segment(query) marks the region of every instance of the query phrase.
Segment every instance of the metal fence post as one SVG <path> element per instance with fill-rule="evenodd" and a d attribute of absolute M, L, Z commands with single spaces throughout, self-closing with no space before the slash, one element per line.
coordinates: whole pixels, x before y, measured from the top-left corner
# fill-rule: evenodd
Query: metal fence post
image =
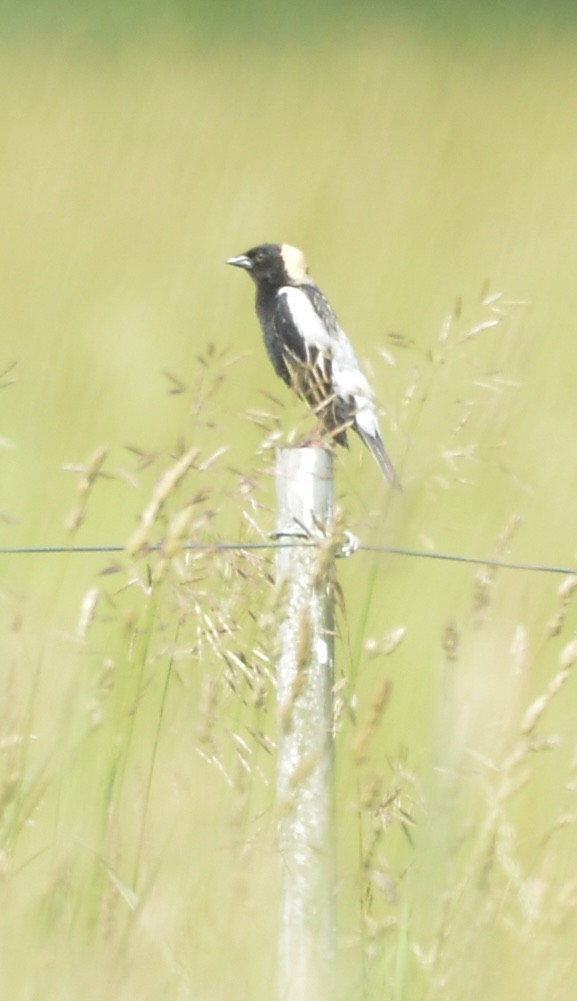
<path fill-rule="evenodd" d="M 335 952 L 333 768 L 334 602 L 333 588 L 334 560 L 332 541 L 333 475 L 332 453 L 319 447 L 277 450 L 277 536 L 280 543 L 292 541 L 295 545 L 280 547 L 277 555 L 280 613 L 277 680 L 278 690 L 278 844 L 282 869 L 278 968 L 279 994 L 282 1001 L 319 1001 L 335 998 L 332 986 Z"/>

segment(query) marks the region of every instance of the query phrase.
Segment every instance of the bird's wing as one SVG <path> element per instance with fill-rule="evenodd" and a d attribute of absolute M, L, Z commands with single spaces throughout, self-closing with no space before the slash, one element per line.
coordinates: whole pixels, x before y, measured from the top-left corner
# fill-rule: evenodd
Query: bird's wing
<path fill-rule="evenodd" d="M 276 324 L 282 345 L 283 356 L 290 373 L 293 387 L 322 418 L 324 409 L 330 406 L 334 398 L 332 379 L 332 338 L 325 324 L 307 295 L 302 289 L 291 286 L 286 286 L 280 289 L 277 297 Z M 333 420 L 328 424 L 335 425 Z"/>
<path fill-rule="evenodd" d="M 281 288 L 277 298 L 277 326 L 283 345 L 284 356 L 294 388 L 314 409 L 335 441 L 347 445 L 346 429 L 352 425 L 375 457 L 382 471 L 396 489 L 401 489 L 400 482 L 384 447 L 380 431 L 378 415 L 369 383 L 361 368 L 354 350 L 327 300 L 315 285 L 307 285 L 299 288 L 288 286 Z"/>
<path fill-rule="evenodd" d="M 328 428 L 345 430 L 350 425 L 361 427 L 369 435 L 378 435 L 378 420 L 369 383 L 362 371 L 352 345 L 339 323 L 329 303 L 317 287 L 311 284 L 300 288 L 287 286 L 279 291 L 277 315 L 287 353 L 286 360 L 289 367 L 292 359 L 292 369 L 295 388 L 324 419 Z M 301 363 L 295 367 L 295 360 Z"/>
<path fill-rule="evenodd" d="M 330 358 L 332 350 L 332 339 L 328 327 L 305 291 L 301 288 L 290 286 L 280 288 L 277 299 L 277 318 L 282 329 L 283 338 L 293 351 L 304 359 L 306 352 L 312 349 Z"/>
<path fill-rule="evenodd" d="M 304 303 L 300 302 L 304 322 L 308 310 L 315 317 L 308 322 L 312 339 L 317 343 L 330 355 L 332 367 L 333 391 L 345 401 L 350 398 L 351 403 L 358 398 L 358 402 L 361 407 L 373 399 L 370 386 L 363 372 L 351 342 L 342 328 L 327 299 L 315 285 L 309 285 L 299 289 L 290 289 L 291 292 L 300 292 Z"/>

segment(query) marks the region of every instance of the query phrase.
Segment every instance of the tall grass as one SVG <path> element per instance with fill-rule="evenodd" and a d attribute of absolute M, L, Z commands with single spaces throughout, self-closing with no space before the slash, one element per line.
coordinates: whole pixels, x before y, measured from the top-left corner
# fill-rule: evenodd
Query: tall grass
<path fill-rule="evenodd" d="M 401 26 L 369 38 L 361 31 L 322 50 L 198 49 L 165 33 L 155 46 L 129 46 L 113 56 L 26 44 L 4 55 L 0 85 L 4 150 L 0 171 L 2 342 L 2 392 L 2 542 L 121 542 L 122 555 L 3 557 L 1 613 L 4 658 L 0 721 L 1 991 L 9 997 L 270 998 L 276 937 L 274 648 L 276 616 L 271 553 L 185 549 L 186 541 L 262 540 L 273 526 L 272 446 L 309 420 L 268 371 L 246 285 L 224 269 L 223 259 L 261 239 L 286 239 L 302 246 L 362 355 L 384 410 L 384 439 L 403 472 L 404 495 L 390 499 L 357 444 L 336 463 L 343 523 L 366 541 L 570 562 L 573 558 L 574 276 L 572 54 L 534 40 L 529 58 L 501 47 L 436 48 Z M 339 564 L 337 796 L 339 824 L 339 974 L 344 998 L 573 998 L 577 981 L 573 947 L 575 912 L 574 579 L 428 563 L 360 552 Z"/>

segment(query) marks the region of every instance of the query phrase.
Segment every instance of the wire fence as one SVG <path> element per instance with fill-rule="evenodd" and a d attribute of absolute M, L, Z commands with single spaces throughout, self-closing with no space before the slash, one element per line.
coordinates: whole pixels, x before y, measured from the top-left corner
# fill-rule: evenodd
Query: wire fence
<path fill-rule="evenodd" d="M 432 550 L 425 550 L 387 545 L 367 544 L 359 541 L 347 551 L 346 547 L 341 555 L 351 555 L 355 552 L 361 552 L 409 558 L 449 562 L 507 570 L 564 575 L 577 574 L 577 566 L 527 561 L 519 561 Z M 269 550 L 318 545 L 317 540 L 303 536 L 285 539 L 275 539 L 252 542 L 231 541 L 215 542 L 192 542 L 182 545 L 182 551 L 211 552 Z M 83 555 L 90 554 L 115 554 L 128 553 L 125 544 L 96 544 L 88 545 L 63 544 L 58 545 L 0 546 L 0 556 L 56 555 L 61 554 Z M 162 552 L 163 543 L 146 545 L 140 552 Z"/>

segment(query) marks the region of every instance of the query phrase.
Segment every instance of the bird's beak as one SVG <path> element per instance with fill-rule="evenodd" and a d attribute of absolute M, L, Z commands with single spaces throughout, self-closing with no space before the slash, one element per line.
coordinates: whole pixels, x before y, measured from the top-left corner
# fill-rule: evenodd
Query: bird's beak
<path fill-rule="evenodd" d="M 252 269 L 252 263 L 250 259 L 247 255 L 243 254 L 241 255 L 229 258 L 226 262 L 227 264 L 239 267 L 249 271 Z"/>

